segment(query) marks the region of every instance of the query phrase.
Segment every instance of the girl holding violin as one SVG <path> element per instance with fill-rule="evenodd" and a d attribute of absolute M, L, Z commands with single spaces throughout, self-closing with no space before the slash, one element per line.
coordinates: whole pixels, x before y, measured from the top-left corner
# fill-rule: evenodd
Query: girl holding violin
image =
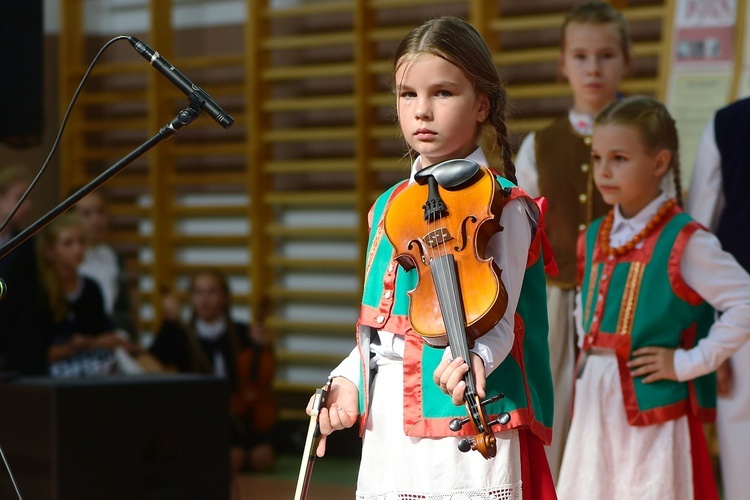
<path fill-rule="evenodd" d="M 517 188 L 505 122 L 506 95 L 501 77 L 481 36 L 470 24 L 452 16 L 431 20 L 411 32 L 398 47 L 394 59 L 395 90 L 400 127 L 411 152 L 416 153 L 410 178 L 387 190 L 372 206 L 363 298 L 358 325 L 357 348 L 334 370 L 325 405 L 318 413 L 321 436 L 316 455 L 324 455 L 327 434 L 359 424 L 363 446 L 356 498 L 552 498 L 556 497 L 543 448 L 551 439 L 553 393 L 549 365 L 544 267 L 554 265 L 545 247 L 542 200 L 537 204 Z M 489 273 L 474 272 L 477 264 Z M 461 221 L 451 228 L 446 221 Z M 484 166 L 494 166 L 499 175 Z M 444 331 L 434 331 L 437 322 Z"/>

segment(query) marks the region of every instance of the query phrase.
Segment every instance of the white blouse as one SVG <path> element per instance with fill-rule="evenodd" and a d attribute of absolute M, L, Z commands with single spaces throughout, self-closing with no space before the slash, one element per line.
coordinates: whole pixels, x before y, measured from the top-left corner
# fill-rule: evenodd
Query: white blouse
<path fill-rule="evenodd" d="M 724 209 L 725 203 L 722 184 L 721 157 L 715 138 L 715 129 L 713 118 L 707 125 L 702 135 L 696 156 L 688 193 L 689 193 L 686 205 L 686 211 L 699 222 L 715 233 L 718 228 L 719 218 Z"/>

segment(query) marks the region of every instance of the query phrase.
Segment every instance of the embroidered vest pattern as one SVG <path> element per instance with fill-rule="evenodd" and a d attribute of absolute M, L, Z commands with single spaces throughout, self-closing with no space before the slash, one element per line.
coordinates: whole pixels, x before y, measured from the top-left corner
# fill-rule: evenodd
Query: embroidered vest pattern
<path fill-rule="evenodd" d="M 582 287 L 582 323 L 586 334 L 583 351 L 596 347 L 614 350 L 617 358 L 626 412 L 630 425 L 650 425 L 674 419 L 690 412 L 705 421 L 713 420 L 716 400 L 714 373 L 686 382 L 663 380 L 645 385 L 640 377 L 633 379 L 626 364 L 631 358 L 631 351 L 646 346 L 657 346 L 689 349 L 706 336 L 713 321 L 713 309 L 684 282 L 679 267 L 681 255 L 689 238 L 700 226 L 676 206 L 656 230 L 644 240 L 643 246 L 620 257 L 608 256 L 599 251 L 598 240 L 602 219 L 596 220 L 582 236 L 581 259 L 585 259 Z"/>

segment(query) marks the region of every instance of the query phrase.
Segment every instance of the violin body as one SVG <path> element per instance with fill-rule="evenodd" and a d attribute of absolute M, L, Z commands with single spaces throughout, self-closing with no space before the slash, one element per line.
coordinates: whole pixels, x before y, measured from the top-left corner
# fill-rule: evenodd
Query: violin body
<path fill-rule="evenodd" d="M 262 433 L 271 431 L 277 421 L 278 413 L 276 399 L 273 389 L 273 383 L 276 367 L 276 361 L 272 345 L 268 338 L 265 329 L 266 316 L 270 308 L 270 298 L 262 297 L 259 306 L 259 313 L 254 325 L 249 325 L 247 333 L 251 340 L 250 345 L 240 350 L 236 357 L 236 366 L 237 386 L 231 397 L 231 412 L 249 425 L 254 432 Z"/>
<path fill-rule="evenodd" d="M 409 292 L 410 299 L 409 316 L 412 327 L 432 347 L 445 347 L 448 343 L 446 329 L 436 292 L 437 288 L 431 268 L 432 263 L 446 253 L 454 255 L 459 292 L 458 301 L 463 304 L 467 337 L 470 348 L 476 339 L 491 329 L 502 317 L 507 306 L 507 294 L 500 279 L 501 271 L 491 257 L 486 257 L 486 247 L 490 237 L 502 229 L 499 222 L 504 200 L 503 192 L 492 173 L 487 169 L 474 164 L 479 168 L 471 177 L 458 187 L 445 187 L 438 185 L 438 195 L 447 208 L 445 215 L 434 221 L 426 220 L 424 214 L 430 187 L 416 182 L 407 187 L 393 199 L 384 216 L 384 232 L 396 250 L 396 259 L 404 269 L 417 269 L 419 278 L 416 288 Z"/>
<path fill-rule="evenodd" d="M 483 406 L 504 396 L 500 394 L 484 402 L 478 397 L 469 349 L 475 340 L 489 331 L 502 317 L 507 307 L 507 293 L 500 278 L 501 271 L 486 251 L 489 239 L 502 229 L 499 222 L 504 200 L 503 193 L 496 179 L 488 169 L 468 160 L 449 160 L 426 168 L 415 174 L 415 181 L 392 200 L 384 215 L 384 231 L 394 248 L 396 261 L 407 270 L 416 269 L 418 273 L 417 287 L 410 291 L 409 318 L 412 327 L 426 343 L 435 347 L 450 346 L 453 356 L 463 358 L 470 368 L 463 378 L 466 384 L 464 395 L 468 417 L 451 421 L 450 429 L 456 432 L 470 421 L 474 432 L 474 438 L 460 440 L 459 451 L 477 450 L 488 460 L 496 455 L 496 439 L 491 427 L 496 424 L 507 424 L 510 418 L 505 412 L 493 420 L 488 419 Z"/>
<path fill-rule="evenodd" d="M 272 389 L 275 369 L 275 360 L 271 346 L 254 345 L 243 349 L 238 353 L 236 366 L 238 385 L 231 398 L 231 411 L 233 415 L 239 417 L 251 427 L 253 431 L 261 433 L 270 431 L 276 423 L 277 417 L 277 410 L 275 396 Z"/>

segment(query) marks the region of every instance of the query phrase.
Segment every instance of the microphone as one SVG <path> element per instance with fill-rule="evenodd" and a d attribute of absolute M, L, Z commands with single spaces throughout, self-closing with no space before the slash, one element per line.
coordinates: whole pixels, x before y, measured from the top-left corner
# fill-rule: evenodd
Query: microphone
<path fill-rule="evenodd" d="M 129 36 L 128 40 L 138 53 L 142 55 L 146 60 L 188 97 L 194 96 L 201 101 L 200 108 L 226 130 L 234 123 L 234 118 L 227 113 L 202 89 L 194 84 L 156 51 L 146 44 L 137 38 Z"/>

